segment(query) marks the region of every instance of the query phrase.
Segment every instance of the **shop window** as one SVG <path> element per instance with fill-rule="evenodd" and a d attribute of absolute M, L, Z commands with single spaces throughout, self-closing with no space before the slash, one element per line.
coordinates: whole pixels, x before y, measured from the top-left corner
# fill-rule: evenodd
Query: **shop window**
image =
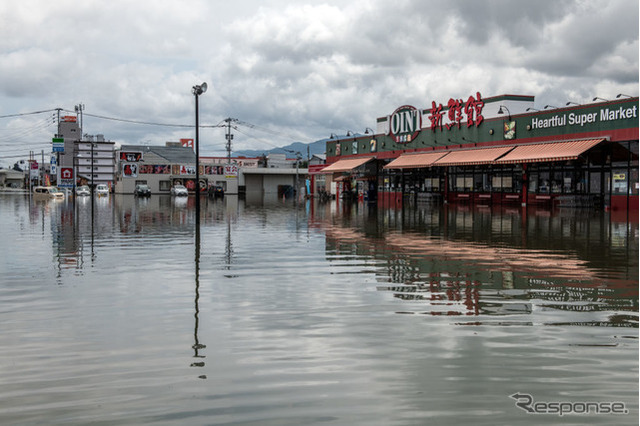
<path fill-rule="evenodd" d="M 429 192 L 430 191 L 440 191 L 440 178 L 426 178 L 424 182 L 425 182 L 425 190 Z"/>
<path fill-rule="evenodd" d="M 563 184 L 563 173 L 560 171 L 555 171 L 552 173 L 551 184 L 551 192 L 554 193 L 560 193 L 562 192 Z"/>
<path fill-rule="evenodd" d="M 162 191 L 170 191 L 171 185 L 171 181 L 167 180 L 163 180 L 159 181 L 159 190 Z"/>
<path fill-rule="evenodd" d="M 627 169 L 613 169 L 612 172 L 612 184 L 613 182 L 612 190 L 613 195 L 628 195 L 628 176 Z"/>
<path fill-rule="evenodd" d="M 529 174 L 529 178 L 528 191 L 531 193 L 536 193 L 538 188 L 539 178 L 539 177 L 538 173 L 531 173 Z"/>
<path fill-rule="evenodd" d="M 513 176 L 509 175 L 507 176 L 502 176 L 502 184 L 503 192 L 516 192 L 514 186 L 514 180 Z"/>
<path fill-rule="evenodd" d="M 135 185 L 147 185 L 147 181 L 145 180 L 136 180 L 135 183 Z"/>
<path fill-rule="evenodd" d="M 486 174 L 482 173 L 475 173 L 473 178 L 474 180 L 474 191 L 479 192 L 481 192 L 486 191 L 485 186 L 485 182 Z"/>
<path fill-rule="evenodd" d="M 492 177 L 492 188 L 494 192 L 502 192 L 502 176 L 498 175 Z"/>
<path fill-rule="evenodd" d="M 638 167 L 636 164 L 635 168 L 632 168 L 629 173 L 629 191 L 630 195 L 638 195 L 639 193 L 639 174 Z"/>
<path fill-rule="evenodd" d="M 563 173 L 562 186 L 562 192 L 565 193 L 574 193 L 575 191 L 576 180 L 573 171 L 566 171 Z"/>
<path fill-rule="evenodd" d="M 639 195 L 639 182 L 638 178 L 639 172 L 638 168 L 639 160 L 639 146 L 638 141 L 632 141 L 629 148 L 630 152 L 630 164 L 631 166 L 629 172 L 629 191 L 631 195 Z"/>
<path fill-rule="evenodd" d="M 539 193 L 549 193 L 551 188 L 550 183 L 550 178 L 549 174 L 551 174 L 547 171 L 541 171 L 538 176 L 538 185 Z"/>
<path fill-rule="evenodd" d="M 589 194 L 602 194 L 602 174 L 599 170 L 597 171 L 591 171 L 589 174 Z"/>

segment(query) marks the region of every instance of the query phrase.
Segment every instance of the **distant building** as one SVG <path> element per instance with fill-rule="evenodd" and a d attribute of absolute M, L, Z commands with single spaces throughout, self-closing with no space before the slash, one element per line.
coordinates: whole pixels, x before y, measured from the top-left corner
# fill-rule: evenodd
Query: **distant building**
<path fill-rule="evenodd" d="M 65 116 L 60 119 L 57 137 L 64 139 L 64 151 L 57 153 L 56 172 L 52 178 L 59 186 L 74 186 L 78 184 L 105 184 L 109 186 L 113 184 L 115 176 L 114 142 L 105 140 L 104 135 L 93 136 L 89 135 L 82 136 L 80 127 L 75 116 Z"/>
<path fill-rule="evenodd" d="M 255 168 L 259 167 L 260 158 L 256 157 L 247 157 L 242 156 L 238 157 L 231 157 L 231 164 L 235 164 L 243 168 Z M 200 164 L 220 165 L 224 165 L 230 162 L 229 161 L 228 157 L 206 157 L 200 156 Z"/>
<path fill-rule="evenodd" d="M 269 153 L 266 158 L 267 162 L 266 167 L 269 168 L 295 168 L 295 159 L 287 159 L 285 154 L 277 154 Z"/>
<path fill-rule="evenodd" d="M 92 185 L 105 184 L 110 187 L 113 185 L 115 177 L 115 161 L 114 154 L 115 142 L 105 140 L 103 135 L 99 134 L 94 136 L 90 135 L 85 135 L 83 140 L 76 141 L 74 145 L 74 162 L 76 173 L 76 180 L 84 184 Z"/>
<path fill-rule="evenodd" d="M 171 187 L 177 184 L 184 185 L 191 193 L 197 189 L 195 168 L 196 160 L 193 148 L 189 146 L 177 145 L 170 142 L 165 146 L 124 145 L 115 153 L 118 162 L 115 192 L 123 194 L 132 194 L 137 184 L 148 184 L 153 194 L 170 194 Z M 226 167 L 226 157 L 224 163 L 214 161 L 215 157 L 201 157 L 199 174 L 200 180 L 199 186 L 204 191 L 213 186 L 221 186 L 227 194 L 237 194 L 239 190 L 239 175 L 238 166 Z"/>
<path fill-rule="evenodd" d="M 0 187 L 13 188 L 24 188 L 26 175 L 23 171 L 20 171 L 12 169 L 0 169 Z"/>
<path fill-rule="evenodd" d="M 309 161 L 309 166 L 324 165 L 326 162 L 326 155 L 324 154 L 313 154 Z"/>

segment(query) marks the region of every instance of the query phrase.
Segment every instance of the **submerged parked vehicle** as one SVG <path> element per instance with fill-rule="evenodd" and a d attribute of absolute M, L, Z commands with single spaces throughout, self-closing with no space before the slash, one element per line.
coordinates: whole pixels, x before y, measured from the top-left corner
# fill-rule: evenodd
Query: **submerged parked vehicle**
<path fill-rule="evenodd" d="M 91 194 L 90 188 L 86 185 L 83 185 L 76 188 L 76 196 L 90 196 Z"/>
<path fill-rule="evenodd" d="M 103 184 L 98 184 L 95 189 L 97 196 L 108 196 L 109 194 L 109 189 L 107 185 Z"/>
<path fill-rule="evenodd" d="M 135 186 L 134 194 L 135 196 L 144 197 L 148 197 L 151 195 L 151 191 L 148 185 L 144 184 L 139 184 Z"/>
<path fill-rule="evenodd" d="M 224 195 L 224 191 L 223 187 L 218 185 L 219 186 L 213 186 L 209 187 L 209 196 L 214 198 L 223 197 Z"/>
<path fill-rule="evenodd" d="M 188 196 L 188 191 L 186 187 L 178 184 L 179 185 L 174 185 L 171 189 L 171 195 L 176 196 Z"/>
<path fill-rule="evenodd" d="M 64 199 L 64 193 L 56 187 L 48 186 L 36 186 L 33 190 L 34 199 Z"/>

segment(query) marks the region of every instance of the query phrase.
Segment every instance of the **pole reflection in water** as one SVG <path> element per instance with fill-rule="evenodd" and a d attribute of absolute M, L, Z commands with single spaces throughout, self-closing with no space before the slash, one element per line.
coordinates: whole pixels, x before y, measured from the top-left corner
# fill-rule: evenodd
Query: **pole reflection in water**
<path fill-rule="evenodd" d="M 199 360 L 207 357 L 198 352 L 207 346 L 201 343 L 200 343 L 198 335 L 199 325 L 199 315 L 200 281 L 199 283 L 200 275 L 201 236 L 200 231 L 200 220 L 199 209 L 196 207 L 195 236 L 195 298 L 194 302 L 195 306 L 194 321 L 195 319 L 194 334 L 194 343 L 192 347 L 194 350 L 193 358 L 197 358 L 195 362 L 191 363 L 191 367 L 205 367 L 205 362 Z M 200 375 L 199 378 L 206 379 L 207 375 Z"/>

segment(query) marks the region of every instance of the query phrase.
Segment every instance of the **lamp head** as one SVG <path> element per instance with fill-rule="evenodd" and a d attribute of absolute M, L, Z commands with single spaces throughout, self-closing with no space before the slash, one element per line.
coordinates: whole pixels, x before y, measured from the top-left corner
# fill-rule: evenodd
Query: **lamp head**
<path fill-rule="evenodd" d="M 193 94 L 197 96 L 202 94 L 206 92 L 208 87 L 207 83 L 205 82 L 204 82 L 200 85 L 193 86 L 192 90 Z"/>

